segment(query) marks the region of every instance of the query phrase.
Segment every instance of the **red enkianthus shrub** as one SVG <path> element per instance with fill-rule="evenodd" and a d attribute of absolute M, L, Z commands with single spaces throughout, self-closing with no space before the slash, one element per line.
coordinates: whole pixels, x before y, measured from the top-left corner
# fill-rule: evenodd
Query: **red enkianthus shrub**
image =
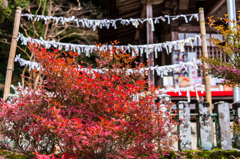
<path fill-rule="evenodd" d="M 22 152 L 31 156 L 35 149 L 39 158 L 44 158 L 42 154 L 51 154 L 56 153 L 63 158 L 152 158 L 158 158 L 163 155 L 172 148 L 174 137 L 169 135 L 172 126 L 176 124 L 169 112 L 165 114 L 161 111 L 160 103 L 154 103 L 157 96 L 156 89 L 152 86 L 146 91 L 147 82 L 139 69 L 145 66 L 134 62 L 134 57 L 115 49 L 104 51 L 99 51 L 100 59 L 96 59 L 99 68 L 108 68 L 99 73 L 91 70 L 91 66 L 84 66 L 79 67 L 79 63 L 75 60 L 78 55 L 74 53 L 70 53 L 63 55 L 59 54 L 57 50 L 53 52 L 48 52 L 44 49 L 35 47 L 30 44 L 29 49 L 35 54 L 37 61 L 42 65 L 41 70 L 37 73 L 42 77 L 43 81 L 38 83 L 35 89 L 30 87 L 25 89 L 18 87 L 19 92 L 19 96 L 13 99 L 13 103 L 1 101 L 1 112 L 0 116 L 1 126 L 1 133 L 7 138 L 6 143 L 1 144 L 1 148 L 14 150 L 18 152 Z M 133 100 L 133 96 L 141 92 L 145 92 L 145 96 L 139 96 L 139 102 Z M 127 74 L 127 70 L 133 64 L 135 65 L 134 72 Z M 44 157 L 47 158 L 55 157 L 51 155 Z"/>

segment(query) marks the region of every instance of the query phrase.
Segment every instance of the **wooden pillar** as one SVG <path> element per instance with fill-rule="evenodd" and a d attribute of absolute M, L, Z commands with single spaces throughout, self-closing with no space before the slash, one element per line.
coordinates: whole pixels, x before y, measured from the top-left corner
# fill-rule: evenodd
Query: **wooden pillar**
<path fill-rule="evenodd" d="M 199 8 L 199 12 L 200 26 L 201 35 L 202 39 L 201 38 L 202 44 L 202 48 L 203 56 L 206 58 L 208 58 L 207 43 L 206 38 L 206 34 L 205 21 L 204 12 L 203 8 Z M 209 103 L 210 107 L 210 112 L 212 115 L 212 101 L 211 90 L 210 81 L 210 77 L 206 72 L 204 73 L 205 83 L 206 100 Z M 206 63 L 204 63 L 204 68 L 207 69 L 208 67 Z"/>
<path fill-rule="evenodd" d="M 211 134 L 211 118 L 210 114 L 209 103 L 207 102 L 200 102 L 202 103 L 197 103 L 197 114 L 198 112 L 197 121 L 197 146 L 204 150 L 211 150 L 213 148 L 212 139 L 213 136 Z"/>
<path fill-rule="evenodd" d="M 152 31 L 150 22 L 146 22 L 147 28 L 147 44 L 153 44 L 153 31 Z M 147 1 L 146 8 L 146 14 L 147 18 L 152 18 L 153 13 L 152 12 L 152 3 L 148 2 Z M 154 70 L 149 70 L 148 77 L 148 78 L 152 85 L 153 83 L 155 86 Z M 150 62 L 149 66 L 148 64 L 149 67 L 154 66 L 154 56 L 153 51 L 152 49 L 150 53 L 149 51 L 149 55 L 148 55 L 149 57 L 148 59 Z"/>
<path fill-rule="evenodd" d="M 239 125 L 240 113 L 240 101 L 233 103 L 233 109 L 232 109 L 234 113 L 234 123 Z M 240 131 L 238 130 L 234 127 L 233 126 L 233 131 L 234 131 L 233 135 L 235 136 L 233 136 L 234 142 L 234 148 L 240 149 L 240 134 L 238 132 Z"/>
<path fill-rule="evenodd" d="M 139 27 L 137 32 L 139 32 L 139 44 L 143 44 L 145 42 L 143 42 L 145 37 L 140 33 L 142 32 L 146 29 L 142 28 Z M 139 52 L 139 61 L 140 63 L 144 63 L 144 54 L 141 56 Z M 144 4 L 143 4 L 144 6 L 146 5 Z M 146 9 L 145 8 L 145 10 L 146 10 Z"/>
<path fill-rule="evenodd" d="M 217 146 L 224 150 L 232 150 L 232 141 L 230 131 L 230 117 L 229 104 L 225 102 L 221 101 L 214 104 L 214 112 L 217 113 L 217 121 L 215 126 L 216 128 L 216 132 Z"/>
<path fill-rule="evenodd" d="M 190 110 L 190 104 L 188 102 L 184 101 L 179 101 L 177 105 L 178 113 L 178 120 L 179 120 L 181 124 L 179 125 L 178 126 L 178 133 L 180 137 L 180 139 L 178 141 L 178 146 L 179 150 L 191 150 L 191 133 Z"/>
<path fill-rule="evenodd" d="M 21 14 L 21 8 L 19 7 L 17 7 L 15 16 L 14 27 L 12 37 L 11 46 L 9 56 L 7 68 L 5 83 L 4 90 L 4 97 L 4 101 L 9 94 L 10 92 L 10 87 L 12 78 L 12 74 L 14 66 L 14 60 L 16 51 L 17 43 L 16 38 L 17 40 L 18 35 L 20 22 Z"/>
<path fill-rule="evenodd" d="M 207 58 L 208 58 L 207 44 L 206 37 L 206 32 L 205 21 L 204 10 L 203 8 L 199 8 L 199 14 L 200 30 L 201 34 L 202 48 L 202 52 L 204 57 Z M 210 78 L 209 74 L 208 76 L 206 71 L 204 72 L 205 86 L 206 100 L 209 104 L 210 108 L 210 114 L 212 114 L 212 100 L 211 91 Z M 213 121 L 211 117 L 211 122 L 212 136 L 214 136 L 213 123 Z M 208 66 L 205 62 L 203 65 L 203 66 L 206 70 L 208 67 Z M 212 137 L 212 139 L 212 145 L 214 142 Z"/>

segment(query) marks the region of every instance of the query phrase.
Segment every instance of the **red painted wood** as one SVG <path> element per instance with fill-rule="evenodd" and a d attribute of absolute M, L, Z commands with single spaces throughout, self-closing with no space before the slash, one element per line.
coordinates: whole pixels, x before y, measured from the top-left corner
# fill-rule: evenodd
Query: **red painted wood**
<path fill-rule="evenodd" d="M 212 96 L 233 96 L 233 91 L 212 91 L 211 94 L 212 92 Z M 180 94 L 178 92 L 174 93 L 176 92 L 167 92 L 169 93 L 165 93 L 171 96 L 176 96 L 174 97 L 178 96 L 186 96 L 187 94 L 187 92 L 181 92 L 182 95 L 178 95 Z M 201 92 L 202 91 L 198 91 L 198 96 L 205 96 L 205 90 L 202 94 Z M 190 96 L 194 96 L 192 97 L 196 96 L 196 92 L 191 92 L 190 90 Z"/>

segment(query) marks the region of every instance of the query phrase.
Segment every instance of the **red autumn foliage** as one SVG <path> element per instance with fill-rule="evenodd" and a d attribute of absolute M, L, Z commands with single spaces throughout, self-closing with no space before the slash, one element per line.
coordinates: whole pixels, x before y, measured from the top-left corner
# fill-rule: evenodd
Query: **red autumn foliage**
<path fill-rule="evenodd" d="M 23 153 L 32 156 L 36 155 L 39 158 L 101 158 L 158 158 L 166 154 L 172 147 L 174 137 L 170 135 L 171 127 L 176 124 L 171 113 L 163 113 L 161 103 L 154 103 L 158 93 L 152 85 L 146 92 L 146 87 L 148 83 L 140 69 L 145 66 L 134 62 L 135 58 L 114 48 L 106 51 L 99 51 L 100 58 L 96 60 L 99 68 L 108 68 L 103 70 L 103 73 L 91 70 L 91 66 L 83 64 L 79 68 L 79 64 L 75 59 L 79 56 L 75 53 L 70 53 L 63 55 L 56 50 L 53 52 L 49 52 L 45 49 L 29 45 L 29 49 L 35 54 L 37 61 L 42 65 L 40 71 L 34 70 L 44 79 L 34 88 L 24 88 L 18 87 L 18 97 L 13 98 L 11 102 L 3 100 L 0 104 L 1 109 L 0 116 L 1 125 L 0 132 L 5 137 L 5 142 L 0 144 L 1 148 Z M 139 101 L 133 100 L 133 96 L 141 92 L 145 92 L 139 97 Z M 131 65 L 135 65 L 134 72 L 127 74 L 127 70 Z"/>

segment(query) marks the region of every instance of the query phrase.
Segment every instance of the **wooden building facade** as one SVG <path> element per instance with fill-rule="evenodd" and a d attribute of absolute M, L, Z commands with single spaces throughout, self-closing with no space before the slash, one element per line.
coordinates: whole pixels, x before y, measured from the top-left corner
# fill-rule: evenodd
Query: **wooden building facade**
<path fill-rule="evenodd" d="M 209 16 L 214 15 L 214 17 L 223 17 L 227 12 L 227 7 L 226 0 L 151 0 L 153 11 L 153 17 L 157 17 L 167 15 L 172 15 L 189 14 L 198 13 L 198 8 L 203 7 L 205 11 L 205 17 Z M 200 34 L 199 21 L 193 20 L 186 23 L 184 18 L 179 18 L 173 21 L 169 24 L 166 22 L 160 22 L 159 24 L 155 24 L 155 30 L 153 34 L 153 43 L 158 43 L 168 41 L 178 40 L 183 39 L 191 35 Z M 99 29 L 99 43 L 108 43 L 115 40 L 119 41 L 120 45 L 135 44 L 146 44 L 147 38 L 146 25 L 142 24 L 137 28 L 131 25 L 126 26 L 117 23 L 117 30 L 112 27 L 108 29 Z M 149 0 L 108 0 L 108 19 L 112 19 L 123 18 L 127 19 L 130 18 L 146 18 L 146 5 Z M 163 50 L 162 52 L 158 52 L 158 58 L 154 60 L 155 65 L 161 66 L 173 64 L 173 58 L 172 54 L 167 55 Z M 220 51 L 213 47 L 209 42 L 208 49 L 209 56 L 214 57 L 221 57 L 224 61 L 228 60 Z M 194 46 L 194 49 L 190 46 L 185 46 L 186 52 L 196 52 L 197 59 L 202 53 L 201 43 L 197 42 Z M 228 102 L 232 103 L 233 97 L 231 96 L 225 96 L 223 97 L 213 97 L 213 103 L 215 99 L 217 101 L 223 99 Z M 155 75 L 155 84 L 159 86 L 163 86 L 163 79 Z M 211 29 L 207 27 L 207 37 L 215 36 L 219 36 Z M 240 9 L 240 0 L 236 0 L 236 10 Z M 146 61 L 146 57 L 142 56 L 144 57 L 139 57 L 139 61 L 142 62 Z M 198 76 L 203 78 L 203 72 L 200 70 L 198 70 Z M 185 99 L 186 98 L 176 97 L 176 101 Z M 204 79 L 202 82 L 204 83 Z"/>

